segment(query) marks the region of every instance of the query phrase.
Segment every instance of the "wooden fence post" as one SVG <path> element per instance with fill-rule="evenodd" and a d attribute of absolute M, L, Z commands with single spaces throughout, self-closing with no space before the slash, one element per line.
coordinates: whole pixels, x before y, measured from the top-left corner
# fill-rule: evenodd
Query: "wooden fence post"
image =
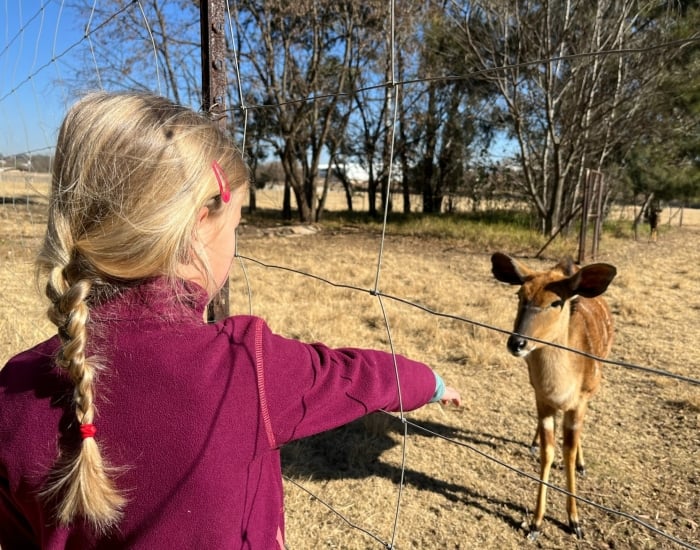
<path fill-rule="evenodd" d="M 587 228 L 591 217 L 594 221 L 594 227 L 591 251 L 592 260 L 596 258 L 598 252 L 598 248 L 602 226 L 603 213 L 604 185 L 603 174 L 597 171 L 586 169 L 583 194 L 581 224 L 579 238 L 578 263 L 583 264 L 586 258 Z M 590 213 L 592 208 L 593 214 Z"/>
<path fill-rule="evenodd" d="M 226 131 L 227 118 L 225 101 L 226 93 L 226 81 L 224 7 L 224 0 L 201 0 L 200 7 L 202 90 L 203 108 L 220 127 L 222 131 Z M 207 321 L 212 322 L 227 317 L 230 311 L 229 306 L 229 285 L 227 280 L 223 287 L 210 303 L 207 312 Z"/>

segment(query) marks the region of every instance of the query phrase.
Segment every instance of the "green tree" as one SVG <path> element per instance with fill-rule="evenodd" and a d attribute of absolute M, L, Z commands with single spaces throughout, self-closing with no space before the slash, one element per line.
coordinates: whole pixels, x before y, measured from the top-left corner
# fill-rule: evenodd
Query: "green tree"
<path fill-rule="evenodd" d="M 680 40 L 679 53 L 669 60 L 649 114 L 648 125 L 649 129 L 625 158 L 627 173 L 633 194 L 643 196 L 643 202 L 649 201 L 651 196 L 663 201 L 679 201 L 683 206 L 700 196 L 700 40 L 685 40 L 700 28 L 700 8 L 697 1 L 681 2 L 677 7 L 676 17 L 664 20 L 665 25 L 662 29 L 668 40 Z"/>
<path fill-rule="evenodd" d="M 474 63 L 473 56 L 466 55 L 458 40 L 460 28 L 446 16 L 444 3 L 433 3 L 425 12 L 421 20 L 416 22 L 415 32 L 421 37 L 418 66 L 418 75 L 423 79 L 411 105 L 411 114 L 403 118 L 403 123 L 409 127 L 404 132 L 412 138 L 414 186 L 422 195 L 424 213 L 436 213 L 442 211 L 444 198 L 464 185 L 467 168 L 476 154 L 478 148 L 484 148 L 488 143 L 491 125 L 483 123 L 493 111 L 489 101 L 493 92 L 491 84 L 479 75 L 462 76 L 473 72 Z"/>

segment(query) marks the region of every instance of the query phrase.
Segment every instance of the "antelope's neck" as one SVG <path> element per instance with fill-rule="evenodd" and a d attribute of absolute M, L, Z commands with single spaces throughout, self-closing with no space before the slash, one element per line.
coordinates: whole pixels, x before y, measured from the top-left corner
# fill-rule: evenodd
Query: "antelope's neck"
<path fill-rule="evenodd" d="M 526 357 L 530 381 L 536 393 L 538 401 L 543 401 L 558 409 L 566 410 L 574 406 L 579 397 L 582 373 L 571 360 L 572 353 L 561 349 L 547 346 L 535 350 Z"/>

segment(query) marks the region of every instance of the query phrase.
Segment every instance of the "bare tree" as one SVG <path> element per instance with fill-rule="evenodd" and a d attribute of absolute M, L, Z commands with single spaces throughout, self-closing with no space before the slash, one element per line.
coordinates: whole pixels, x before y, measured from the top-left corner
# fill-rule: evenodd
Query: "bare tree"
<path fill-rule="evenodd" d="M 317 220 L 322 210 L 322 201 L 316 188 L 320 161 L 330 142 L 331 133 L 342 133 L 347 119 L 341 111 L 347 107 L 346 97 L 352 85 L 353 63 L 359 52 L 356 35 L 358 25 L 372 8 L 351 1 L 339 2 L 306 0 L 290 3 L 284 0 L 258 1 L 247 0 L 238 3 L 235 18 L 241 38 L 241 58 L 247 79 L 245 83 L 247 96 L 260 106 L 252 114 L 252 125 L 268 130 L 256 134 L 265 139 L 284 167 L 286 187 L 295 195 L 301 221 Z M 285 204 L 285 216 L 292 216 L 288 199 Z"/>
<path fill-rule="evenodd" d="M 71 87 L 80 91 L 89 88 L 151 90 L 171 98 L 177 102 L 201 106 L 201 87 L 199 9 L 195 3 L 178 0 L 150 0 L 138 2 L 127 0 L 106 0 L 98 3 L 80 0 L 74 3 L 83 20 L 89 22 L 85 27 L 88 40 L 81 43 L 82 59 L 71 76 Z"/>
<path fill-rule="evenodd" d="M 645 14 L 656 2 L 636 0 L 567 0 L 563 2 L 517 2 L 513 0 L 493 0 L 488 2 L 473 2 L 452 17 L 461 20 L 464 51 L 478 59 L 479 68 L 496 87 L 507 113 L 508 131 L 519 147 L 522 170 L 522 185 L 543 222 L 543 231 L 554 234 L 574 209 L 580 195 L 586 168 L 604 170 L 613 156 L 631 145 L 639 135 L 639 122 L 643 120 L 645 103 L 656 87 L 664 66 L 657 51 L 622 54 L 626 48 L 643 50 L 653 36 L 653 27 L 646 25 Z"/>

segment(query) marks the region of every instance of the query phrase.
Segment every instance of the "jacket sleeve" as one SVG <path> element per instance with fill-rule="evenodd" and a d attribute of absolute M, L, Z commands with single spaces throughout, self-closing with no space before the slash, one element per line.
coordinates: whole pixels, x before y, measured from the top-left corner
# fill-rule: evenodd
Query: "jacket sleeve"
<path fill-rule="evenodd" d="M 415 409 L 429 402 L 436 391 L 436 376 L 430 367 L 402 356 L 375 350 L 351 348 L 332 349 L 322 344 L 307 344 L 273 334 L 261 318 L 255 320 L 255 358 L 259 397 L 269 442 L 272 447 L 277 447 L 290 441 L 338 427 L 380 409 L 394 411 Z"/>

